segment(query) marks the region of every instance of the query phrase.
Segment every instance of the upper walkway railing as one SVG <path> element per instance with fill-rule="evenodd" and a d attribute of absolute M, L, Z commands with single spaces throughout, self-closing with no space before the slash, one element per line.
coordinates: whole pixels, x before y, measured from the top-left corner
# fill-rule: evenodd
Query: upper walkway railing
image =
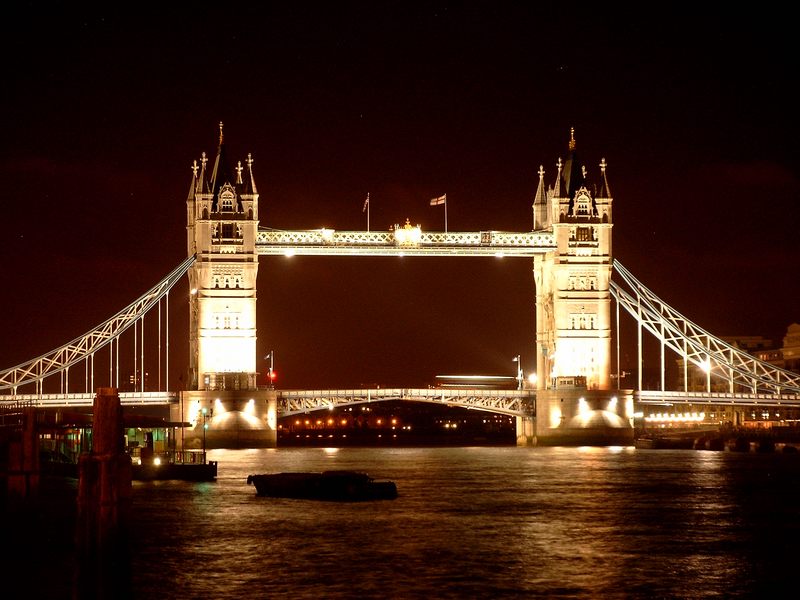
<path fill-rule="evenodd" d="M 423 232 L 417 227 L 406 226 L 387 231 L 340 231 L 324 229 L 292 231 L 260 228 L 257 234 L 256 245 L 258 255 L 329 255 L 352 256 L 458 256 L 532 257 L 556 249 L 555 238 L 552 231 L 511 232 L 491 231 L 465 232 Z"/>

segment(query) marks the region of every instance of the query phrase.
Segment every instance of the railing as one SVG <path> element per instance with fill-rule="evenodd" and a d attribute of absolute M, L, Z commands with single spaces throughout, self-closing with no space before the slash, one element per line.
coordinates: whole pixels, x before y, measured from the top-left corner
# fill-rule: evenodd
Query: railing
<path fill-rule="evenodd" d="M 201 465 L 206 463 L 206 453 L 202 450 L 168 450 L 157 452 L 150 451 L 146 448 L 136 446 L 128 449 L 127 452 L 131 457 L 134 464 L 142 464 L 143 461 L 152 463 L 156 459 L 160 460 L 160 464 L 192 464 Z"/>
<path fill-rule="evenodd" d="M 686 392 L 678 391 L 660 391 L 648 390 L 634 392 L 635 400 L 642 404 L 686 403 L 745 406 L 780 407 L 800 407 L 800 394 L 781 394 L 714 392 L 690 391 Z"/>
<path fill-rule="evenodd" d="M 37 408 L 72 407 L 92 407 L 96 393 L 65 393 L 63 394 L 34 394 L 0 395 L 0 406 L 12 405 L 16 403 L 24 403 L 28 406 Z M 177 400 L 177 392 L 119 392 L 120 403 L 124 406 L 133 405 L 161 405 L 173 403 Z"/>
<path fill-rule="evenodd" d="M 382 256 L 423 255 L 430 256 L 491 256 L 532 257 L 555 249 L 555 237 L 551 231 L 513 232 L 489 231 L 467 232 L 422 232 L 415 228 L 399 228 L 388 231 L 338 231 L 327 229 L 290 231 L 270 229 L 260 229 L 255 240 L 258 255 L 337 255 Z"/>

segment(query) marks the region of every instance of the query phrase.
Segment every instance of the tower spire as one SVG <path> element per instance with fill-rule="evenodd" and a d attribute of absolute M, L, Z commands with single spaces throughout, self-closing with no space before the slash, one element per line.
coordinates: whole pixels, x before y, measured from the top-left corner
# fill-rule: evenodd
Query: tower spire
<path fill-rule="evenodd" d="M 248 153 L 246 163 L 247 164 L 248 178 L 247 185 L 248 183 L 247 191 L 253 194 L 257 194 L 257 190 L 254 177 L 253 172 L 252 166 L 254 161 L 251 153 Z"/>
<path fill-rule="evenodd" d="M 606 169 L 607 167 L 607 162 L 605 158 L 602 158 L 599 164 L 601 172 L 601 187 L 596 197 L 603 198 L 612 198 L 607 179 Z"/>
<path fill-rule="evenodd" d="M 547 195 L 544 180 L 545 170 L 541 164 L 538 171 L 539 181 L 533 205 L 534 211 L 534 231 L 545 229 L 551 224 L 548 218 L 549 212 L 548 208 Z"/>
<path fill-rule="evenodd" d="M 222 120 L 219 123 L 219 146 L 223 145 L 224 141 L 223 124 Z"/>
<path fill-rule="evenodd" d="M 189 191 L 189 198 L 193 198 L 194 194 L 200 191 L 198 188 L 198 172 L 200 168 L 196 159 L 194 159 L 191 168 L 193 175 Z"/>
<path fill-rule="evenodd" d="M 561 157 L 559 157 L 556 164 L 557 168 L 557 172 L 556 179 L 553 191 L 553 197 L 557 198 L 561 196 L 561 185 L 562 169 L 563 165 Z"/>

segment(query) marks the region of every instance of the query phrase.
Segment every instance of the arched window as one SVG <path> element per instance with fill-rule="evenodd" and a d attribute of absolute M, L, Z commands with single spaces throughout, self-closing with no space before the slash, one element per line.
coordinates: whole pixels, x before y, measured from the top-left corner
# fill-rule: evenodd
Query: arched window
<path fill-rule="evenodd" d="M 220 190 L 219 197 L 219 211 L 233 212 L 234 208 L 235 194 L 233 190 L 230 186 L 226 185 Z"/>

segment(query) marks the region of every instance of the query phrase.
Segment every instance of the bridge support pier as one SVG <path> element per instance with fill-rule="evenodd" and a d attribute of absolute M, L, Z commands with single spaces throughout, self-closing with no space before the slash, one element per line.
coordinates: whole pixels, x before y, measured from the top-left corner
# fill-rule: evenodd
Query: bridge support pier
<path fill-rule="evenodd" d="M 580 387 L 567 387 L 536 391 L 536 439 L 538 445 L 553 446 L 593 446 L 632 445 L 634 436 L 633 419 L 633 393 L 629 390 L 590 390 Z"/>
<path fill-rule="evenodd" d="M 536 432 L 536 417 L 532 415 L 528 415 L 524 416 L 516 416 L 516 442 L 517 446 L 522 446 L 531 447 L 537 445 Z"/>
<path fill-rule="evenodd" d="M 181 392 L 179 404 L 171 408 L 171 420 L 182 421 L 189 424 L 177 438 L 182 449 L 250 448 L 277 447 L 277 392 L 273 389 L 267 390 L 217 390 L 187 391 Z"/>

